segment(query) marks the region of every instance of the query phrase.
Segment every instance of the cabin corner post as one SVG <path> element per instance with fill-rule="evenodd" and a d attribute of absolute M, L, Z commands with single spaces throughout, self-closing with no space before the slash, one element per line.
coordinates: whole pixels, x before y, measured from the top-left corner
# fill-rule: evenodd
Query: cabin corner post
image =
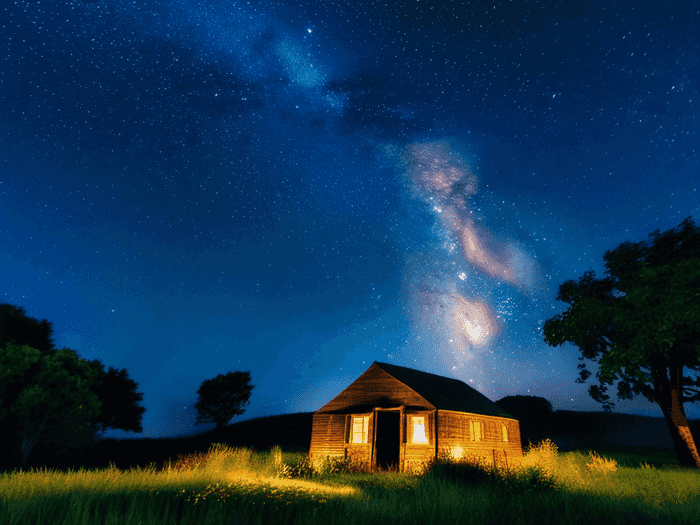
<path fill-rule="evenodd" d="M 439 410 L 435 408 L 434 415 L 434 426 L 433 424 L 434 430 L 435 452 L 435 459 L 437 460 L 439 456 L 439 451 L 438 446 L 439 448 L 438 429 L 438 416 Z"/>
<path fill-rule="evenodd" d="M 352 419 L 352 414 L 345 414 L 345 424 L 343 442 L 344 458 L 347 459 L 349 454 L 349 445 L 351 433 Z"/>
<path fill-rule="evenodd" d="M 401 472 L 405 472 L 405 444 L 404 427 L 406 423 L 404 420 L 405 414 L 405 405 L 400 405 L 399 409 L 400 415 L 400 428 L 399 461 L 399 468 Z"/>
<path fill-rule="evenodd" d="M 372 413 L 372 443 L 370 453 L 370 465 L 371 471 L 373 474 L 376 470 L 376 447 L 377 411 L 377 407 L 374 407 Z"/>

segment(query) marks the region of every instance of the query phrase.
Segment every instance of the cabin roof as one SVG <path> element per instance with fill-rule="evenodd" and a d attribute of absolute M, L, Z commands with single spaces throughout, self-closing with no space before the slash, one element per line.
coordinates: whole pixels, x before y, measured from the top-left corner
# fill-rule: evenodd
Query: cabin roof
<path fill-rule="evenodd" d="M 449 410 L 501 417 L 515 418 L 474 388 L 459 380 L 400 366 L 375 361 L 375 364 L 398 380 L 417 392 L 438 409 Z"/>
<path fill-rule="evenodd" d="M 366 372 L 359 377 L 353 384 L 357 383 L 375 367 L 382 370 L 413 391 L 437 409 L 516 419 L 474 388 L 459 380 L 396 365 L 375 361 Z M 317 412 L 322 412 L 335 402 L 331 401 Z M 342 396 L 342 392 L 336 398 Z"/>

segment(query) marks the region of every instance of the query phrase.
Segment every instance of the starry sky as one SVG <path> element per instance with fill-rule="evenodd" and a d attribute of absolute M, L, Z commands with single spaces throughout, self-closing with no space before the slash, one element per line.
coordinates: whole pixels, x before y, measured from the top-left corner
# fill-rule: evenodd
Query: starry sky
<path fill-rule="evenodd" d="M 700 5 L 699 1 L 630 2 L 553 2 L 528 0 L 275 2 L 204 0 L 80 0 L 58 2 L 17 0 L 0 9 L 0 301 L 24 307 L 28 315 L 53 322 L 55 345 L 128 372 L 144 396 L 143 434 L 109 430 L 106 437 L 165 437 L 209 430 L 213 424 L 195 425 L 197 390 L 203 381 L 231 371 L 250 371 L 254 389 L 245 414 L 232 420 L 317 410 L 378 360 L 464 380 L 495 401 L 509 394 L 546 397 L 557 410 L 602 410 L 586 391 L 595 379 L 576 385 L 579 350 L 570 344 L 552 348 L 543 342 L 542 324 L 569 305 L 555 300 L 559 285 L 592 269 L 602 278 L 604 251 L 680 225 L 685 216 L 700 220 L 700 110 Z M 614 411 L 662 417 L 661 409 L 641 397 L 616 404 Z M 700 406 L 685 405 L 689 418 L 700 418 Z"/>

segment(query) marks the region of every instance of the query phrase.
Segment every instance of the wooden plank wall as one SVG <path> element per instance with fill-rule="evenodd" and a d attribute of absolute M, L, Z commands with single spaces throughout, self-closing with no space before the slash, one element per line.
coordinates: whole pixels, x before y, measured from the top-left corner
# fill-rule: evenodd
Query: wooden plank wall
<path fill-rule="evenodd" d="M 356 464 L 360 465 L 369 466 L 371 451 L 371 443 L 364 444 L 348 444 L 346 447 L 346 457 L 350 458 Z"/>
<path fill-rule="evenodd" d="M 496 451 L 497 460 L 504 458 L 504 451 L 508 458 L 523 457 L 520 441 L 519 423 L 514 420 L 496 417 L 445 411 L 439 411 L 437 430 L 439 435 L 438 450 L 440 454 L 448 452 L 451 447 L 460 446 L 465 454 L 475 454 L 491 459 Z M 310 452 L 311 459 L 328 456 L 347 457 L 369 464 L 374 424 L 371 415 L 369 425 L 368 444 L 352 444 L 347 442 L 349 438 L 348 422 L 350 416 L 342 414 L 314 414 Z M 401 458 L 405 466 L 421 463 L 435 456 L 435 413 L 421 412 L 407 413 L 403 422 L 404 428 L 404 441 L 401 445 Z M 422 415 L 426 417 L 427 425 L 426 432 L 430 440 L 429 444 L 410 444 L 410 436 L 409 417 L 413 415 Z M 484 434 L 481 442 L 470 441 L 471 420 L 484 422 Z M 508 430 L 508 442 L 503 442 L 501 424 L 505 424 Z"/>
<path fill-rule="evenodd" d="M 318 456 L 338 456 L 343 457 L 345 454 L 345 424 L 346 416 L 341 414 L 314 414 L 313 418 L 312 435 L 312 439 L 309 453 L 312 458 Z"/>
<path fill-rule="evenodd" d="M 504 451 L 508 457 L 522 457 L 523 453 L 520 441 L 519 423 L 514 420 L 474 414 L 465 414 L 440 410 L 439 415 L 439 454 L 445 453 L 452 447 L 460 446 L 466 454 L 476 454 L 492 458 L 493 450 Z M 471 441 L 471 426 L 470 421 L 479 421 L 483 423 L 484 434 L 481 442 Z M 508 442 L 503 442 L 501 424 L 505 424 L 508 432 Z"/>

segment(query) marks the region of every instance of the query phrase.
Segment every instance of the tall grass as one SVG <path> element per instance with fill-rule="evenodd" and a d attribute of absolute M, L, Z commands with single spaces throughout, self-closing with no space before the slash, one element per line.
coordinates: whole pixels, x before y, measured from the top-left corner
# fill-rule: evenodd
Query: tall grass
<path fill-rule="evenodd" d="M 186 456 L 156 472 L 154 466 L 122 472 L 113 467 L 92 471 L 15 471 L 0 475 L 0 523 L 4 525 L 36 524 L 69 525 L 116 524 L 123 525 L 206 524 L 231 525 L 279 523 L 288 524 L 441 524 L 449 522 L 460 524 L 581 524 L 588 523 L 681 524 L 700 523 L 700 472 L 658 468 L 645 463 L 647 456 L 587 452 L 559 453 L 550 441 L 529 448 L 522 461 L 496 466 L 481 458 L 468 457 L 457 460 L 444 456 L 411 473 L 386 472 L 367 474 L 361 465 L 331 458 L 313 466 L 305 455 L 283 453 L 278 447 L 266 454 L 256 454 L 247 449 L 230 449 L 220 445 L 212 446 L 207 454 Z"/>

